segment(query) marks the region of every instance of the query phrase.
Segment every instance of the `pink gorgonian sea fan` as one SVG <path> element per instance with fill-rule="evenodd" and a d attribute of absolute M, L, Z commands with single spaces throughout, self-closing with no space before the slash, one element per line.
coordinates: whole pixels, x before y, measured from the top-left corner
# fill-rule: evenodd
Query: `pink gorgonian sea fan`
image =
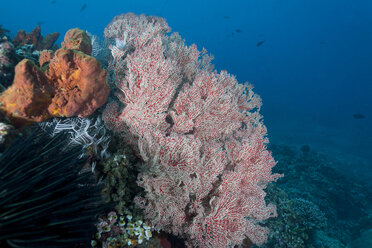
<path fill-rule="evenodd" d="M 146 216 L 156 230 L 161 230 L 183 237 L 190 247 L 233 247 L 241 244 L 246 237 L 254 243 L 260 245 L 266 241 L 269 230 L 259 223 L 265 219 L 276 216 L 275 205 L 265 203 L 265 190 L 267 184 L 282 176 L 271 172 L 275 162 L 267 148 L 267 131 L 260 114 L 261 98 L 253 92 L 250 83 L 239 84 L 235 77 L 224 71 L 216 72 L 210 62 L 213 58 L 204 51 L 197 50 L 196 45 L 187 46 L 177 33 L 166 35 L 170 30 L 164 18 L 128 13 L 115 17 L 105 30 L 104 34 L 106 39 L 111 42 L 110 48 L 112 53 L 110 68 L 114 76 L 118 100 L 108 104 L 103 115 L 106 126 L 110 129 L 124 134 L 123 141 L 133 144 L 144 162 L 137 183 L 145 189 L 145 195 L 136 197 L 136 204 L 143 208 Z"/>

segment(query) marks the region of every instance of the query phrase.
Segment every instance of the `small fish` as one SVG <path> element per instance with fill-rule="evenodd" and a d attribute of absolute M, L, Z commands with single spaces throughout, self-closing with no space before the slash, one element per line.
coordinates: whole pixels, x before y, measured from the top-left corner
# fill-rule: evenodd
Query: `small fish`
<path fill-rule="evenodd" d="M 234 30 L 238 33 L 240 33 L 244 31 L 240 29 L 239 29 Z"/>
<path fill-rule="evenodd" d="M 366 117 L 362 114 L 358 113 L 354 114 L 353 115 L 354 119 L 363 119 Z"/>
<path fill-rule="evenodd" d="M 37 25 L 38 26 L 42 26 L 40 25 L 44 24 L 46 23 L 44 21 L 40 21 L 36 23 Z"/>
<path fill-rule="evenodd" d="M 225 19 L 230 19 L 231 17 L 226 15 L 222 17 Z"/>
<path fill-rule="evenodd" d="M 56 0 L 52 0 L 51 3 L 51 4 L 55 4 L 56 2 Z"/>
<path fill-rule="evenodd" d="M 5 29 L 3 29 L 1 23 L 0 26 L 0 35 L 10 32 L 9 30 Z"/>
<path fill-rule="evenodd" d="M 263 40 L 264 41 L 259 41 L 256 45 L 256 47 L 258 47 L 264 44 L 265 41 Z"/>
<path fill-rule="evenodd" d="M 328 42 L 322 41 L 320 43 L 321 45 L 325 45 L 329 43 Z"/>
<path fill-rule="evenodd" d="M 84 11 L 87 7 L 87 4 L 84 3 L 81 8 L 80 11 L 80 12 Z"/>

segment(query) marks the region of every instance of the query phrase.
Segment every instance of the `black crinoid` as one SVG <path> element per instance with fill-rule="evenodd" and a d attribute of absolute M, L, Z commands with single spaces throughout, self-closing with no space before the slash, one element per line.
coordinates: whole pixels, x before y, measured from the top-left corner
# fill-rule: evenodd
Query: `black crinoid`
<path fill-rule="evenodd" d="M 66 136 L 63 132 L 52 138 L 41 130 L 36 130 L 26 138 L 18 138 L 0 157 L 0 247 L 83 247 L 89 243 L 95 228 L 94 222 L 98 214 L 102 214 L 104 207 L 101 203 L 100 189 L 97 185 L 90 171 L 81 171 L 85 160 L 81 158 L 82 150 L 78 147 L 67 148 L 66 143 Z"/>

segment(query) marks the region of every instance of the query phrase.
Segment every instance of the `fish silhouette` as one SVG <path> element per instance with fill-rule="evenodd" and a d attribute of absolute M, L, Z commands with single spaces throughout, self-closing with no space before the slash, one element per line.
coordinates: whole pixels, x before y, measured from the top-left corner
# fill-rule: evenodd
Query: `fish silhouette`
<path fill-rule="evenodd" d="M 263 40 L 264 41 L 259 41 L 256 45 L 256 47 L 258 47 L 264 44 L 265 41 Z"/>
<path fill-rule="evenodd" d="M 354 119 L 363 119 L 366 117 L 362 114 L 358 113 L 354 114 L 353 115 Z"/>
<path fill-rule="evenodd" d="M 84 11 L 87 7 L 87 4 L 84 3 L 81 8 L 80 11 L 80 12 Z"/>

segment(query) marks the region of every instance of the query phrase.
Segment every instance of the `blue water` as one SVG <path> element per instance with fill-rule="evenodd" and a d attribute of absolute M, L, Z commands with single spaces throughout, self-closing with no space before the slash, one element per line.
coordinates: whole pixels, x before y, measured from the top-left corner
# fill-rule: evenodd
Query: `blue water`
<path fill-rule="evenodd" d="M 179 32 L 188 44 L 196 43 L 199 49 L 204 47 L 215 56 L 214 64 L 218 70 L 224 69 L 237 76 L 240 82 L 248 81 L 255 86 L 255 90 L 263 99 L 263 113 L 271 143 L 295 146 L 309 145 L 312 149 L 323 153 L 336 161 L 343 162 L 340 168 L 346 175 L 353 174 L 368 183 L 372 181 L 372 12 L 372 0 L 314 0 L 310 1 L 286 0 L 228 0 L 205 1 L 201 0 L 175 1 L 167 0 L 155 1 L 127 0 L 86 1 L 81 0 L 9 1 L 2 0 L 0 6 L 0 23 L 14 35 L 18 29 L 24 29 L 29 33 L 39 22 L 43 35 L 53 32 L 61 33 L 58 44 L 63 40 L 63 34 L 70 28 L 79 27 L 101 37 L 104 28 L 114 16 L 126 12 L 143 13 L 149 15 L 159 15 L 165 18 L 173 31 Z M 354 114 L 361 114 L 366 118 L 358 119 L 353 117 Z"/>
<path fill-rule="evenodd" d="M 160 15 L 166 18 L 173 31 L 178 31 L 189 44 L 196 43 L 199 48 L 204 47 L 215 56 L 214 62 L 218 70 L 225 69 L 236 75 L 239 81 L 250 81 L 264 100 L 263 111 L 272 141 L 297 144 L 308 144 L 317 149 L 336 157 L 344 156 L 349 161 L 362 160 L 365 167 L 371 167 L 372 151 L 372 99 L 372 2 L 367 0 L 347 1 L 322 0 L 304 1 L 288 0 L 224 1 L 220 0 L 210 1 L 197 0 L 181 1 L 164 0 L 160 1 L 116 1 L 112 0 L 98 1 L 64 0 L 46 1 L 2 1 L 0 12 L 0 23 L 14 34 L 18 29 L 24 29 L 29 32 L 40 22 L 43 34 L 57 31 L 62 34 L 57 43 L 61 41 L 65 32 L 72 27 L 78 27 L 100 36 L 104 28 L 114 16 L 125 12 L 144 13 L 150 15 Z M 356 113 L 364 114 L 365 119 L 355 119 L 351 116 Z M 256 46 L 259 41 L 265 41 L 261 46 Z M 82 10 L 84 3 L 87 7 Z"/>

